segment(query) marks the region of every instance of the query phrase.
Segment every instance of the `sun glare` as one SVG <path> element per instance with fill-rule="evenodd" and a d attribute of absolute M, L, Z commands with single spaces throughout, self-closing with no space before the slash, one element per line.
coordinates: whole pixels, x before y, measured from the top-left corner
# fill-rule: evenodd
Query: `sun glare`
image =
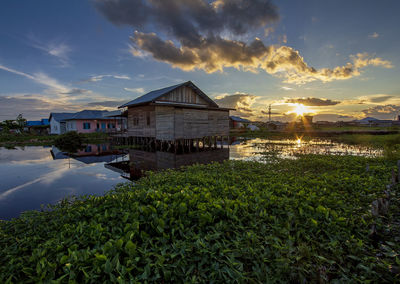
<path fill-rule="evenodd" d="M 299 116 L 303 116 L 305 112 L 306 113 L 310 111 L 308 109 L 305 105 L 301 104 L 296 104 L 295 109 L 292 111 L 295 113 Z"/>

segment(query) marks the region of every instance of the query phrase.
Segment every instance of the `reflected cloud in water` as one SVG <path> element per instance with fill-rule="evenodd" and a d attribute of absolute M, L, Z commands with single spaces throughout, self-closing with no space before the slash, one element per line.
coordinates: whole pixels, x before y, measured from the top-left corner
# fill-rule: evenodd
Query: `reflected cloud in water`
<path fill-rule="evenodd" d="M 230 145 L 224 144 L 223 148 L 196 152 L 179 154 L 157 151 L 152 152 L 136 149 L 116 150 L 109 144 L 91 144 L 71 156 L 54 147 L 29 147 L 17 148 L 12 150 L 0 148 L 0 219 L 9 219 L 17 216 L 23 211 L 41 208 L 41 204 L 53 204 L 73 194 L 80 195 L 92 194 L 101 195 L 112 188 L 117 184 L 129 180 L 136 180 L 144 175 L 146 171 L 156 171 L 196 164 L 205 164 L 213 162 L 222 162 L 228 159 L 239 160 L 253 160 L 263 162 L 269 162 L 269 156 L 283 158 L 296 159 L 298 154 L 351 155 L 374 157 L 382 155 L 382 151 L 365 147 L 343 144 L 321 139 L 304 140 L 300 137 L 293 139 L 246 139 L 232 137 Z"/>

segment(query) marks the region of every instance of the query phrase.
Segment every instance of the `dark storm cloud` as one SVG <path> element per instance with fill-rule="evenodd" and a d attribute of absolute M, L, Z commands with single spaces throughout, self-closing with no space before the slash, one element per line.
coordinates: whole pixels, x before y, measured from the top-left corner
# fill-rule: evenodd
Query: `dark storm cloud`
<path fill-rule="evenodd" d="M 328 99 L 324 99 L 309 97 L 307 98 L 294 98 L 286 99 L 285 103 L 295 103 L 302 104 L 306 106 L 327 106 L 336 105 L 340 103 L 339 101 L 335 101 Z"/>
<path fill-rule="evenodd" d="M 162 30 L 174 36 L 188 46 L 198 45 L 203 39 L 203 35 L 217 35 L 224 31 L 227 31 L 236 35 L 241 35 L 246 33 L 251 29 L 261 28 L 267 24 L 279 20 L 279 15 L 277 9 L 269 0 L 218 0 L 211 2 L 203 0 L 165 0 L 161 1 L 153 0 L 95 0 L 94 3 L 96 8 L 108 19 L 116 25 L 127 25 L 132 26 L 138 29 L 147 29 L 151 26 L 156 26 L 158 30 Z"/>
<path fill-rule="evenodd" d="M 258 37 L 247 41 L 233 39 L 237 37 L 242 39 L 276 21 L 279 19 L 278 9 L 268 0 L 217 0 L 213 1 L 195 0 L 93 0 L 95 6 L 108 20 L 117 25 L 129 25 L 138 30 L 131 39 L 133 44 L 131 52 L 135 56 L 141 56 L 150 55 L 155 59 L 185 70 L 201 69 L 209 73 L 222 70 L 227 67 L 232 67 L 246 71 L 256 71 L 260 69 L 272 74 L 285 78 L 288 83 L 302 84 L 317 80 L 328 82 L 334 80 L 345 80 L 361 74 L 361 69 L 370 65 L 391 68 L 391 63 L 380 58 L 374 58 L 365 53 L 350 57 L 352 61 L 345 65 L 332 68 L 323 68 L 318 70 L 308 65 L 297 51 L 287 46 L 266 46 Z M 163 36 L 154 33 L 155 30 Z"/>

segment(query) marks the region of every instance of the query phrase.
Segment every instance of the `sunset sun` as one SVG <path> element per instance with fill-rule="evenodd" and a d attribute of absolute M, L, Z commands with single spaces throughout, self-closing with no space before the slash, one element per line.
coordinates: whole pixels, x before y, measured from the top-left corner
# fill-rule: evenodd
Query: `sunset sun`
<path fill-rule="evenodd" d="M 305 113 L 309 112 L 309 110 L 305 105 L 301 104 L 296 104 L 295 109 L 294 107 L 293 113 L 295 113 L 299 116 L 303 116 Z"/>

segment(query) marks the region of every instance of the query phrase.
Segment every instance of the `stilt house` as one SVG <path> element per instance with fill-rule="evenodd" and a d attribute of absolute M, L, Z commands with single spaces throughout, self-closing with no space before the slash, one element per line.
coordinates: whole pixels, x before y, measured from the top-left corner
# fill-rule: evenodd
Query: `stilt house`
<path fill-rule="evenodd" d="M 220 107 L 194 84 L 189 81 L 184 83 L 153 91 L 123 105 L 119 108 L 127 108 L 128 116 L 128 125 L 127 138 L 150 142 L 161 143 L 166 142 L 171 143 L 178 141 L 184 141 L 193 145 L 193 140 L 208 138 L 208 141 L 215 141 L 220 138 L 229 136 L 229 109 Z"/>

